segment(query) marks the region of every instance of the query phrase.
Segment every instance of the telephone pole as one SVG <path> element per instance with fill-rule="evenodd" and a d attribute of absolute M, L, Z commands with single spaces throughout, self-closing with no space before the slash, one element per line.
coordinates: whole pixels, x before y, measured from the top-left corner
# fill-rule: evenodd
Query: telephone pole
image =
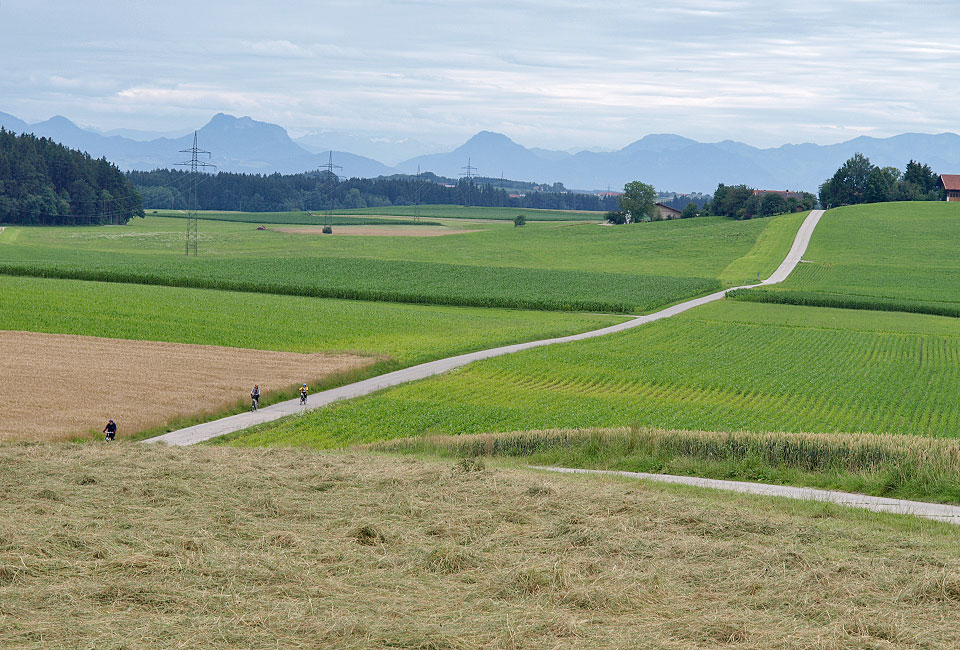
<path fill-rule="evenodd" d="M 192 149 L 180 150 L 181 153 L 191 153 L 191 160 L 187 162 L 177 163 L 177 166 L 189 166 L 191 177 L 190 199 L 188 205 L 187 224 L 185 244 L 185 253 L 188 257 L 192 251 L 195 257 L 198 253 L 198 170 L 210 167 L 216 167 L 216 165 L 198 160 L 198 154 L 206 154 L 209 158 L 210 152 L 198 148 L 197 133 L 195 130 Z"/>

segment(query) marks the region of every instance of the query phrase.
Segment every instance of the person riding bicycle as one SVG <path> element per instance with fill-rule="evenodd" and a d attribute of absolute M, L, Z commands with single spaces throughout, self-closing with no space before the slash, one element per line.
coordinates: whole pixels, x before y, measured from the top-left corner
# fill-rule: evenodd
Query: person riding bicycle
<path fill-rule="evenodd" d="M 111 441 L 115 440 L 117 428 L 117 426 L 113 419 L 110 419 L 107 424 L 103 431 L 106 435 L 105 436 L 105 441 Z"/>
<path fill-rule="evenodd" d="M 301 404 L 305 404 L 308 396 L 309 390 L 307 384 L 303 383 L 299 390 L 301 400 Z"/>
<path fill-rule="evenodd" d="M 260 390 L 259 385 L 255 385 L 252 390 L 250 394 L 252 401 L 252 410 L 256 411 L 259 407 L 259 402 L 261 394 Z"/>

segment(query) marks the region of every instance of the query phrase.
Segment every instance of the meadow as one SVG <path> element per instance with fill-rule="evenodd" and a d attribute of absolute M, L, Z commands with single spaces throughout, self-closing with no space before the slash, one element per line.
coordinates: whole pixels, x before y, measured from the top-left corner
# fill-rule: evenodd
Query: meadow
<path fill-rule="evenodd" d="M 960 315 L 960 265 L 956 253 L 960 243 L 960 205 L 944 202 L 905 202 L 851 206 L 829 210 L 822 219 L 813 235 L 804 260 L 784 284 L 739 297 L 746 300 L 791 304 L 899 311 L 956 316 Z"/>
<path fill-rule="evenodd" d="M 522 228 L 496 222 L 469 224 L 481 232 L 431 238 L 307 236 L 273 231 L 259 231 L 251 224 L 216 221 L 203 222 L 200 228 L 200 257 L 219 258 L 255 257 L 342 258 L 452 264 L 460 266 L 482 266 L 707 278 L 721 278 L 729 286 L 769 274 L 781 263 L 805 214 L 746 221 L 736 221 L 715 217 L 649 223 L 618 227 L 584 223 L 561 224 L 533 222 Z M 8 265 L 76 258 L 90 260 L 119 255 L 183 256 L 184 220 L 149 216 L 122 227 L 9 228 L 0 235 L 0 262 Z M 724 277 L 730 266 L 746 256 L 751 266 L 732 277 Z M 782 232 L 778 237 L 760 237 L 770 229 Z"/>
<path fill-rule="evenodd" d="M 121 443 L 114 445 L 0 445 L 0 646 L 14 648 L 97 648 L 103 650 L 146 647 L 259 648 L 633 648 L 698 648 L 863 650 L 896 647 L 948 648 L 960 645 L 959 528 L 907 517 L 884 516 L 825 505 L 630 481 L 544 475 L 505 467 L 352 454 L 315 454 L 292 450 L 176 449 Z"/>
<path fill-rule="evenodd" d="M 399 237 L 335 237 L 256 230 L 251 224 L 211 221 L 201 227 L 200 258 L 182 256 L 183 220 L 151 217 L 120 228 L 10 228 L 0 235 L 0 273 L 22 275 L 218 289 L 305 296 L 414 303 L 575 311 L 645 312 L 772 271 L 783 257 L 802 214 L 764 221 L 736 222 L 706 218 L 616 228 L 585 224 L 566 226 L 538 223 L 522 228 L 498 225 L 484 227 L 482 231 L 437 238 Z M 770 228 L 777 236 L 761 236 Z"/>
<path fill-rule="evenodd" d="M 595 211 L 556 210 L 504 207 L 484 207 L 436 204 L 438 205 L 404 206 L 393 206 L 335 210 L 336 215 L 375 215 L 412 217 L 419 213 L 420 217 L 454 219 L 482 219 L 512 221 L 518 214 L 522 214 L 530 221 L 603 221 L 607 212 Z"/>
<path fill-rule="evenodd" d="M 538 429 L 639 426 L 706 431 L 891 433 L 954 438 L 960 431 L 960 395 L 955 391 L 960 375 L 960 322 L 937 316 L 868 312 L 721 301 L 636 329 L 597 339 L 541 348 L 477 363 L 451 373 L 237 434 L 228 440 L 235 445 L 283 445 L 328 448 L 406 436 L 498 432 Z"/>
<path fill-rule="evenodd" d="M 410 222 L 405 219 L 336 215 L 326 216 L 320 212 L 305 212 L 301 211 L 279 212 L 249 212 L 227 211 L 212 211 L 202 210 L 197 213 L 198 219 L 206 221 L 218 221 L 244 223 L 267 224 L 320 225 L 326 224 L 335 225 L 403 225 Z M 152 217 L 185 219 L 187 215 L 185 210 L 148 210 L 147 214 Z M 440 226 L 440 222 L 421 220 L 420 225 Z"/>
<path fill-rule="evenodd" d="M 351 352 L 390 360 L 396 366 L 404 366 L 472 351 L 527 340 L 566 335 L 619 322 L 622 317 L 600 315 L 378 303 L 197 289 L 24 277 L 0 276 L 0 329 L 219 346 L 290 352 Z"/>
<path fill-rule="evenodd" d="M 644 427 L 601 429 L 565 429 L 522 431 L 509 433 L 448 436 L 443 435 L 408 437 L 372 443 L 368 448 L 376 452 L 450 458 L 513 459 L 523 464 L 653 473 L 804 486 L 903 499 L 960 504 L 960 440 L 884 434 L 858 434 L 713 432 L 653 429 Z"/>

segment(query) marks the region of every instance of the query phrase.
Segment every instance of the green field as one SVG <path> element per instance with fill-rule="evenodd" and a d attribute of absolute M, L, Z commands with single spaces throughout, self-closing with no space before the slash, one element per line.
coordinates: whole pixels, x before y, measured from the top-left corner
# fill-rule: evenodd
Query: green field
<path fill-rule="evenodd" d="M 892 311 L 905 311 L 960 316 L 960 257 L 956 254 L 960 246 L 960 205 L 946 202 L 905 202 L 851 206 L 830 210 L 823 216 L 814 233 L 804 260 L 781 286 L 765 288 L 750 298 L 765 301 Z"/>
<path fill-rule="evenodd" d="M 781 235 L 800 225 L 799 215 L 743 223 L 709 218 L 645 224 L 619 228 L 586 224 L 564 225 L 535 223 L 523 228 L 497 224 L 481 226 L 478 232 L 440 237 L 332 237 L 257 230 L 251 224 L 210 221 L 201 226 L 200 258 L 182 256 L 183 220 L 151 217 L 123 227 L 83 228 L 10 228 L 0 235 L 0 273 L 222 289 L 312 296 L 421 303 L 587 311 L 649 311 L 682 299 L 716 290 L 722 282 L 747 281 L 750 275 L 770 273 L 779 263 L 790 243 Z M 745 255 L 750 262 L 739 271 L 730 272 Z M 782 234 L 775 237 L 759 237 L 770 227 Z"/>
<path fill-rule="evenodd" d="M 403 366 L 514 342 L 564 335 L 602 327 L 622 320 L 613 316 L 511 310 L 426 306 L 308 298 L 221 291 L 22 277 L 0 276 L 0 329 L 188 343 L 295 352 L 346 351 L 385 357 Z"/>
<path fill-rule="evenodd" d="M 537 349 L 481 362 L 443 376 L 400 387 L 298 418 L 286 419 L 236 436 L 231 442 L 243 445 L 303 445 L 323 448 L 404 436 L 632 425 L 711 431 L 881 432 L 954 437 L 960 432 L 960 396 L 956 389 L 960 374 L 960 321 L 932 316 L 811 308 L 722 301 L 630 331 L 592 340 Z"/>
<path fill-rule="evenodd" d="M 521 208 L 478 207 L 440 204 L 442 205 L 397 206 L 336 210 L 337 215 L 374 215 L 411 217 L 419 213 L 421 217 L 459 219 L 483 219 L 512 221 L 519 213 L 525 215 L 528 221 L 602 221 L 607 217 L 604 211 L 593 211 L 553 210 Z"/>
<path fill-rule="evenodd" d="M 204 210 L 197 213 L 198 219 L 206 221 L 219 221 L 262 224 L 319 225 L 327 224 L 334 225 L 407 225 L 411 222 L 406 219 L 335 215 L 328 218 L 323 213 L 317 212 L 311 213 L 301 211 L 283 212 L 248 212 L 226 211 L 208 211 Z M 148 210 L 147 214 L 152 217 L 185 219 L 187 215 L 185 210 Z M 434 221 L 420 220 L 419 225 L 440 226 L 440 222 Z"/>

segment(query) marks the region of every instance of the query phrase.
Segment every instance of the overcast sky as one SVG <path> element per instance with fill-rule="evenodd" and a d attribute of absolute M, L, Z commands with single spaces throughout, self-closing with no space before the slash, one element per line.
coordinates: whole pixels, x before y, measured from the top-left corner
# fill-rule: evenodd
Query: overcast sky
<path fill-rule="evenodd" d="M 959 131 L 960 1 L 815 0 L 785 2 L 742 0 L 685 0 L 638 2 L 517 0 L 502 2 L 448 0 L 284 2 L 141 0 L 69 2 L 41 0 L 0 0 L 0 110 L 34 123 L 60 113 L 86 126 L 164 131 L 196 128 L 220 111 L 281 124 L 293 133 L 324 129 L 458 144 L 482 128 L 502 132 L 526 146 L 619 148 L 649 133 L 675 133 L 704 141 L 734 139 L 762 147 L 808 141 L 826 144 L 861 135 L 887 136 L 905 132 Z"/>

